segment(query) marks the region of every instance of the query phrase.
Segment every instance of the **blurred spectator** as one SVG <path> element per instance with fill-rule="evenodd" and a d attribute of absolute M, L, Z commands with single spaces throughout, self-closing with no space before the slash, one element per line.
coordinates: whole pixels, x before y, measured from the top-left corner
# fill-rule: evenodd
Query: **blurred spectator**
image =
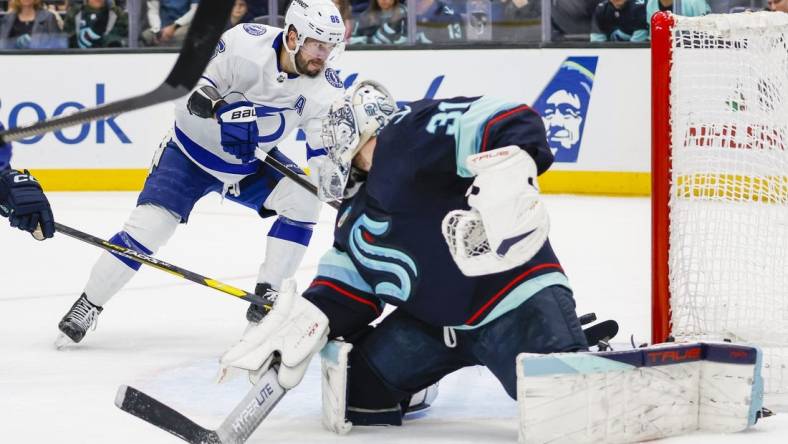
<path fill-rule="evenodd" d="M 465 12 L 460 15 L 464 17 L 465 36 L 468 41 L 488 41 L 492 39 L 493 22 L 494 20 L 493 6 L 491 0 L 466 0 L 465 5 Z M 496 10 L 500 16 L 503 12 L 502 10 Z M 499 0 L 495 0 L 498 7 Z"/>
<path fill-rule="evenodd" d="M 240 23 L 244 23 L 251 22 L 254 17 L 249 13 L 248 5 L 246 0 L 235 0 L 234 6 L 227 24 L 226 29 L 230 29 Z"/>
<path fill-rule="evenodd" d="M 344 38 L 345 42 L 349 42 L 354 26 L 354 22 L 352 14 L 352 10 L 351 5 L 349 0 L 333 0 L 334 3 L 339 11 L 345 25 L 346 32 Z"/>
<path fill-rule="evenodd" d="M 3 16 L 0 22 L 0 48 L 11 49 L 27 49 L 60 48 L 65 47 L 65 41 L 54 13 L 44 8 L 42 0 L 10 0 L 8 13 Z"/>
<path fill-rule="evenodd" d="M 788 0 L 767 0 L 767 6 L 770 11 L 788 12 Z"/>
<path fill-rule="evenodd" d="M 555 40 L 562 40 L 567 39 L 588 41 L 591 30 L 591 24 L 593 20 L 593 14 L 600 0 L 552 0 L 551 9 L 551 16 L 552 38 Z"/>
<path fill-rule="evenodd" d="M 711 12 L 710 6 L 707 4 L 706 0 L 681 0 L 680 5 L 681 11 L 677 14 L 684 16 L 692 17 L 705 15 Z M 673 0 L 648 0 L 646 7 L 648 25 L 650 30 L 650 24 L 651 18 L 657 11 L 669 11 L 673 12 Z"/>
<path fill-rule="evenodd" d="M 263 16 L 268 15 L 268 0 L 247 0 L 247 8 L 250 15 L 254 18 Z M 280 4 L 280 9 L 279 14 L 283 15 L 284 14 L 283 10 Z"/>
<path fill-rule="evenodd" d="M 148 8 L 148 21 L 150 27 L 142 32 L 141 38 L 146 46 L 176 46 L 180 45 L 188 32 L 188 28 L 193 18 L 197 6 L 198 0 L 148 0 L 147 4 Z"/>
<path fill-rule="evenodd" d="M 436 43 L 459 42 L 464 41 L 464 36 L 461 15 L 444 0 L 415 0 L 415 6 L 417 26 L 416 43 Z"/>
<path fill-rule="evenodd" d="M 84 3 L 75 3 L 68 9 L 65 20 L 64 30 L 68 38 L 70 48 L 88 48 L 119 47 L 126 46 L 126 39 L 128 35 L 128 14 L 113 4 L 111 0 L 85 0 Z"/>
<path fill-rule="evenodd" d="M 495 6 L 500 9 L 500 12 L 494 10 L 495 21 L 492 30 L 493 39 L 496 41 L 516 42 L 541 41 L 541 0 L 499 0 Z"/>
<path fill-rule="evenodd" d="M 646 6 L 643 0 L 604 0 L 598 4 L 594 14 L 594 19 L 592 23 L 590 41 L 617 41 L 640 42 L 648 40 L 648 25 L 646 21 Z"/>
<path fill-rule="evenodd" d="M 367 9 L 358 18 L 354 24 L 354 28 L 351 37 L 351 43 L 356 44 L 401 44 L 407 42 L 407 8 L 396 0 L 371 0 Z"/>

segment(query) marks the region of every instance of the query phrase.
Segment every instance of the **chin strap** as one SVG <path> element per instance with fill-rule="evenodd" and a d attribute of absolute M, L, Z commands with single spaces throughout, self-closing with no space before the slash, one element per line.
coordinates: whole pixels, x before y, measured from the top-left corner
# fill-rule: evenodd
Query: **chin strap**
<path fill-rule="evenodd" d="M 282 39 L 283 47 L 288 54 L 292 67 L 293 71 L 298 75 L 302 75 L 302 73 L 298 70 L 295 58 L 295 56 L 299 50 L 301 45 L 300 45 L 297 40 L 295 49 L 291 51 L 288 46 L 287 41 L 287 29 L 282 34 Z"/>

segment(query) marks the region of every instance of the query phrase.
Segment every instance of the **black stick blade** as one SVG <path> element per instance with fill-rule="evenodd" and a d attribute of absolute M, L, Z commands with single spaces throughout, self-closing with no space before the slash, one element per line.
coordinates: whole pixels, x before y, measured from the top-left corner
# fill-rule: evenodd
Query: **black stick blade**
<path fill-rule="evenodd" d="M 176 62 L 168 77 L 155 89 L 147 93 L 45 120 L 28 125 L 0 131 L 0 145 L 29 137 L 104 118 L 108 118 L 123 113 L 170 101 L 187 94 L 197 83 L 208 64 L 219 41 L 230 15 L 235 0 L 202 0 L 199 4 Z"/>
<path fill-rule="evenodd" d="M 203 428 L 172 408 L 130 386 L 122 385 L 118 390 L 115 401 L 116 406 L 122 410 L 135 416 L 192 444 L 223 444 L 216 432 Z"/>

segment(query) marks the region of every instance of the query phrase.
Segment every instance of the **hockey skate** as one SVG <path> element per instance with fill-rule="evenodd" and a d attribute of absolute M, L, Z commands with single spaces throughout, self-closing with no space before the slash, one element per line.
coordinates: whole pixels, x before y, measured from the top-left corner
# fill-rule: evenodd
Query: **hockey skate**
<path fill-rule="evenodd" d="M 55 346 L 59 349 L 67 345 L 78 343 L 83 339 L 89 328 L 95 329 L 97 321 L 97 317 L 104 308 L 92 304 L 83 293 L 61 320 L 58 326 L 60 333 L 55 342 Z"/>
<path fill-rule="evenodd" d="M 404 411 L 404 419 L 407 420 L 416 419 L 422 417 L 434 402 L 438 394 L 438 382 L 416 393 L 411 397 Z"/>
<path fill-rule="evenodd" d="M 248 322 L 256 324 L 260 322 L 266 313 L 264 308 L 255 304 L 250 304 L 246 314 L 246 318 Z M 255 290 L 255 294 L 263 297 L 272 302 L 276 300 L 278 293 L 272 289 L 271 285 L 267 283 L 257 283 Z"/>

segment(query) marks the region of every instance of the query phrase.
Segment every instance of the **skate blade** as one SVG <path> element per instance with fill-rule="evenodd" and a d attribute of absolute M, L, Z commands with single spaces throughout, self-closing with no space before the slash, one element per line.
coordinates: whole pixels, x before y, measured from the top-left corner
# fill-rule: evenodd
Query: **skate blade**
<path fill-rule="evenodd" d="M 61 332 L 56 339 L 54 343 L 55 348 L 58 350 L 75 345 L 76 343 L 70 338 L 66 335 Z"/>

